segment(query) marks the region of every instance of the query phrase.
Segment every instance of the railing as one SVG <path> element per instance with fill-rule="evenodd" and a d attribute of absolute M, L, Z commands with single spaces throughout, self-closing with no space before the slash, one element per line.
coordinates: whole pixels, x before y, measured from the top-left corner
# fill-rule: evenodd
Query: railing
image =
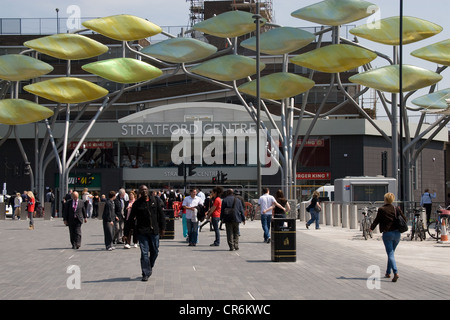
<path fill-rule="evenodd" d="M 85 17 L 81 18 L 0 18 L 0 34 L 5 35 L 49 35 L 59 33 L 69 33 L 78 30 L 83 29 L 82 22 L 97 18 L 98 17 Z M 164 31 L 177 37 L 186 27 L 180 26 L 160 26 Z M 164 35 L 156 36 L 151 38 L 152 41 L 159 41 L 166 38 Z M 92 33 L 92 31 L 88 31 L 88 33 Z"/>
<path fill-rule="evenodd" d="M 373 204 L 367 202 L 349 203 L 344 204 L 333 202 L 321 202 L 322 210 L 319 214 L 320 216 L 320 224 L 351 229 L 359 229 L 362 215 L 360 209 L 366 206 L 372 206 Z M 298 207 L 298 219 L 305 222 L 309 220 L 310 216 L 306 209 L 307 203 L 301 203 Z M 431 217 L 432 218 L 436 216 L 436 211 L 440 205 L 443 206 L 446 204 L 437 202 L 433 203 Z M 420 203 L 416 202 L 405 204 L 405 210 L 412 208 L 420 208 Z M 412 222 L 413 215 L 406 212 L 409 224 Z M 383 205 L 383 202 L 376 202 L 373 206 L 379 207 Z M 380 232 L 379 231 L 377 226 L 376 232 Z"/>
<path fill-rule="evenodd" d="M 82 22 L 97 18 L 97 17 L 66 18 L 63 17 L 59 18 L 0 18 L 0 34 L 5 35 L 49 35 L 59 33 L 69 33 L 83 28 Z M 181 34 L 183 29 L 186 30 L 188 26 L 160 26 L 164 31 L 173 35 L 177 36 Z M 355 25 L 343 25 L 341 28 L 341 34 L 345 37 L 349 38 L 349 30 L 355 27 Z M 316 26 L 314 27 L 301 27 L 301 29 L 312 33 L 320 32 L 322 26 Z M 327 33 L 322 41 L 331 41 L 331 34 Z M 152 37 L 152 41 L 158 41 L 158 36 Z M 161 35 L 162 39 L 165 37 Z"/>

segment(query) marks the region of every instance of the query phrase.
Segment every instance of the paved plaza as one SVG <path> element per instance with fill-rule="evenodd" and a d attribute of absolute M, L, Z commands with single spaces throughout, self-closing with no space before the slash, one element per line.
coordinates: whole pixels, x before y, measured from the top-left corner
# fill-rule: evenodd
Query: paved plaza
<path fill-rule="evenodd" d="M 92 300 L 194 300 L 198 302 L 206 300 L 262 301 L 275 300 L 343 299 L 348 300 L 433 299 L 440 300 L 450 298 L 450 243 L 438 244 L 430 238 L 423 242 L 404 240 L 398 246 L 396 256 L 400 278 L 397 283 L 377 276 L 385 273 L 386 255 L 379 234 L 366 242 L 359 231 L 323 225 L 321 230 L 306 229 L 304 222 L 296 221 L 297 262 L 272 262 L 270 244 L 264 243 L 260 220 L 241 225 L 240 251 L 228 251 L 225 231 L 221 231 L 221 245 L 217 247 L 210 246 L 214 239 L 214 232 L 210 232 L 208 224 L 199 234 L 199 244 L 195 247 L 188 247 L 182 236 L 181 220 L 175 220 L 176 235 L 174 240 L 160 240 L 160 252 L 153 274 L 148 282 L 142 282 L 139 260 L 140 252 L 139 248 L 125 249 L 121 246 L 110 252 L 104 249 L 102 221 L 89 219 L 82 227 L 82 247 L 78 250 L 71 249 L 68 230 L 60 218 L 49 221 L 36 219 L 35 230 L 29 230 L 27 221 L 0 220 L 0 255 L 1 259 L 0 278 L 0 300 Z"/>

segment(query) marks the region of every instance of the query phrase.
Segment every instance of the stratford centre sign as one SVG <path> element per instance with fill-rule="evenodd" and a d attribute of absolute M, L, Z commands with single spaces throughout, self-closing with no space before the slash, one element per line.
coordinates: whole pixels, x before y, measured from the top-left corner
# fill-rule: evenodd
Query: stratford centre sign
<path fill-rule="evenodd" d="M 185 133 L 193 135 L 202 132 L 202 133 L 211 131 L 230 132 L 242 131 L 243 132 L 256 132 L 256 124 L 253 122 L 205 122 L 197 121 L 195 122 L 171 123 L 129 123 L 121 125 L 121 137 L 170 137 L 175 134 Z"/>

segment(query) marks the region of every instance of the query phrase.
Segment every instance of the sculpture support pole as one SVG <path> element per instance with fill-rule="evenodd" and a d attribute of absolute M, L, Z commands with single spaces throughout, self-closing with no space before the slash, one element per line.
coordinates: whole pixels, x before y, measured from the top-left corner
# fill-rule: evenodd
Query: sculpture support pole
<path fill-rule="evenodd" d="M 399 187 L 398 172 L 398 132 L 397 128 L 398 124 L 397 109 L 397 94 L 393 93 L 392 96 L 392 124 L 391 128 L 392 142 L 392 177 L 396 179 L 397 183 L 397 191 Z M 394 64 L 397 64 L 398 59 L 397 56 L 397 48 L 398 47 L 394 46 L 393 54 Z"/>
<path fill-rule="evenodd" d="M 256 25 L 256 50 L 257 54 L 256 61 L 256 65 L 257 77 L 256 81 L 257 103 L 257 189 L 256 196 L 259 197 L 262 191 L 261 166 L 260 155 L 261 151 L 260 132 L 261 112 L 260 77 L 261 77 L 260 70 L 260 18 L 261 20 L 259 1 L 256 1 L 256 15 L 254 16 Z"/>

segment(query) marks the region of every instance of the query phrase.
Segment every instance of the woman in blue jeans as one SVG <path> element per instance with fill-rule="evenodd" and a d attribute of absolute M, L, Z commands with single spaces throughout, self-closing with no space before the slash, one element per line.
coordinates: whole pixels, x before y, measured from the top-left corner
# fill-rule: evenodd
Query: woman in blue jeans
<path fill-rule="evenodd" d="M 319 225 L 320 215 L 318 211 L 316 211 L 316 206 L 320 206 L 318 200 L 320 193 L 314 190 L 313 195 L 310 205 L 308 206 L 310 215 L 311 215 L 311 219 L 306 223 L 306 228 L 309 229 L 309 227 L 314 221 L 315 223 L 315 227 L 318 231 L 320 229 Z"/>
<path fill-rule="evenodd" d="M 377 215 L 373 223 L 369 229 L 374 230 L 379 223 L 380 227 L 380 231 L 383 233 L 382 237 L 388 258 L 387 268 L 385 276 L 386 278 L 390 278 L 391 270 L 394 274 L 392 282 L 396 282 L 398 280 L 399 276 L 394 254 L 397 246 L 400 241 L 400 237 L 401 235 L 396 226 L 395 221 L 396 214 L 401 214 L 405 220 L 407 220 L 405 216 L 398 206 L 396 209 L 392 203 L 394 202 L 395 198 L 394 194 L 390 193 L 385 193 L 384 200 L 385 204 L 378 209 Z"/>

